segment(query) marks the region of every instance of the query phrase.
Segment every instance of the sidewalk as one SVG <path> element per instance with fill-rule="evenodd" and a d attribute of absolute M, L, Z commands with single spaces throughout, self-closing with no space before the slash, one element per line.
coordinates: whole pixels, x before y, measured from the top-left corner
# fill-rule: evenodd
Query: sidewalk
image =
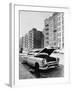
<path fill-rule="evenodd" d="M 36 78 L 28 71 L 27 70 L 20 62 L 19 64 L 19 79 L 27 79 Z"/>

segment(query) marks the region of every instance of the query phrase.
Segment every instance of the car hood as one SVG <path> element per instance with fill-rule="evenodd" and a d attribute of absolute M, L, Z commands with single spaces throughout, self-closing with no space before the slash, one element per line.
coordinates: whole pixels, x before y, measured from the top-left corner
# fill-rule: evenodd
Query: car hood
<path fill-rule="evenodd" d="M 51 55 L 51 53 L 56 49 L 49 49 L 45 48 L 41 51 L 39 52 L 42 53 L 48 53 L 46 54 Z"/>

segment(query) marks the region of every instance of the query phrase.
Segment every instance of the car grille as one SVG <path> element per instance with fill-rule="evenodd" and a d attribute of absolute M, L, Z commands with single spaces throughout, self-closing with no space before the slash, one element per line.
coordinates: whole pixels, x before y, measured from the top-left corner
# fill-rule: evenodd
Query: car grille
<path fill-rule="evenodd" d="M 48 62 L 47 65 L 50 66 L 54 66 L 58 64 L 57 62 Z"/>

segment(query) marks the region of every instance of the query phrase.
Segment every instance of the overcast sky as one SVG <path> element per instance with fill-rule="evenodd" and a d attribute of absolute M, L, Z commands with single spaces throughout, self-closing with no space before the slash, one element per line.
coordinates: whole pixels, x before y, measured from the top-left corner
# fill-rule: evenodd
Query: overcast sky
<path fill-rule="evenodd" d="M 20 11 L 20 36 L 22 36 L 26 33 L 29 33 L 27 32 L 33 28 L 38 28 L 36 29 L 42 31 L 44 27 L 44 21 L 45 19 L 50 17 L 50 15 L 51 17 L 53 13 L 51 12 L 41 12 L 27 11 Z"/>

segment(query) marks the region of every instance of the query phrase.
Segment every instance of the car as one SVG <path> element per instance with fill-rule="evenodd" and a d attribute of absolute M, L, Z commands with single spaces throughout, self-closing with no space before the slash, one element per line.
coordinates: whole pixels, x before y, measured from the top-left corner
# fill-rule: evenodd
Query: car
<path fill-rule="evenodd" d="M 64 54 L 64 49 L 56 49 L 56 51 L 55 49 L 53 53 L 57 53 Z"/>
<path fill-rule="evenodd" d="M 32 66 L 36 68 L 36 69 L 45 70 L 52 68 L 58 67 L 59 65 L 59 58 L 52 57 L 50 56 L 51 54 L 54 50 L 55 49 L 49 49 L 45 48 L 41 50 L 37 53 L 37 54 L 33 56 L 34 55 L 28 55 L 26 60 L 26 64 L 27 63 Z"/>
<path fill-rule="evenodd" d="M 59 53 L 62 54 L 64 54 L 64 49 L 60 49 Z"/>

